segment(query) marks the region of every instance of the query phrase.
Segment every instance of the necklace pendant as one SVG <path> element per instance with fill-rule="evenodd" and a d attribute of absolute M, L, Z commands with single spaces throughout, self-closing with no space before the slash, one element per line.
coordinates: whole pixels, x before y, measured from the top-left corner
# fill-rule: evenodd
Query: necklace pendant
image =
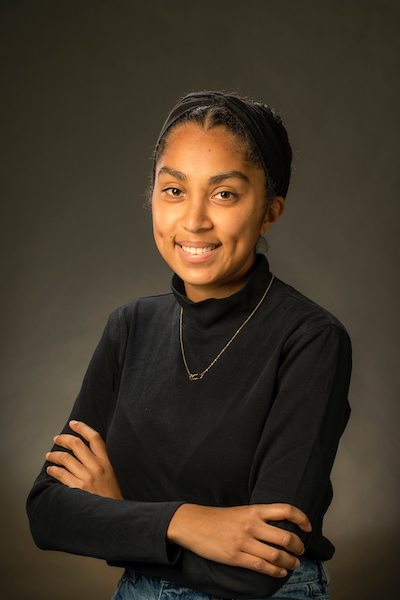
<path fill-rule="evenodd" d="M 204 371 L 203 373 L 199 373 L 189 374 L 189 378 L 191 381 L 200 380 L 203 378 L 204 374 Z"/>

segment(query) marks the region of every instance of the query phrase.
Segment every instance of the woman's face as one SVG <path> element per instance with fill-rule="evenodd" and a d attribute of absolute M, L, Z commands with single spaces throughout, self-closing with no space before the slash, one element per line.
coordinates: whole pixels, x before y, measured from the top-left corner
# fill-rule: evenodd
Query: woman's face
<path fill-rule="evenodd" d="M 229 132 L 220 126 L 206 131 L 193 122 L 180 126 L 170 134 L 164 153 L 157 164 L 152 203 L 154 237 L 159 251 L 168 264 L 184 281 L 187 297 L 196 302 L 210 297 L 219 298 L 230 296 L 244 285 L 255 258 L 254 248 L 258 238 L 275 222 L 283 210 L 284 200 L 278 197 L 266 211 L 266 194 L 265 175 L 263 170 L 245 161 L 243 145 Z"/>

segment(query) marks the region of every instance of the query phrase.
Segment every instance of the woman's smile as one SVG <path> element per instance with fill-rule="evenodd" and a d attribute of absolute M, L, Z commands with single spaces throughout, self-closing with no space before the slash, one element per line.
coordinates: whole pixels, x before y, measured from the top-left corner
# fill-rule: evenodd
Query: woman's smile
<path fill-rule="evenodd" d="M 196 263 L 208 260 L 217 252 L 220 247 L 220 244 L 214 244 L 191 241 L 191 242 L 184 241 L 176 244 L 179 252 L 180 250 L 182 259 L 187 261 L 191 263 Z"/>
<path fill-rule="evenodd" d="M 210 252 L 216 248 L 216 246 L 210 245 L 212 246 L 199 247 L 195 246 L 188 244 L 190 245 L 179 244 L 182 249 L 185 253 L 188 253 L 194 255 L 200 255 L 205 253 Z"/>
<path fill-rule="evenodd" d="M 190 123 L 179 127 L 170 134 L 165 150 L 157 165 L 152 202 L 154 235 L 158 249 L 168 264 L 184 280 L 187 296 L 195 302 L 211 297 L 220 298 L 231 295 L 244 285 L 255 258 L 255 245 L 258 239 L 278 217 L 283 209 L 280 200 L 267 208 L 265 175 L 263 170 L 245 161 L 244 148 L 233 135 L 221 127 L 205 130 L 196 124 Z"/>

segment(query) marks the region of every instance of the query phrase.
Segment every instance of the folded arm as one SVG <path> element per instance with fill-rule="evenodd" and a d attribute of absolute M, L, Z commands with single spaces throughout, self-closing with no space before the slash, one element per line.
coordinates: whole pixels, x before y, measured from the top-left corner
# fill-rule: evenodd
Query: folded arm
<path fill-rule="evenodd" d="M 311 526 L 306 515 L 294 507 L 282 504 L 251 506 L 242 506 L 222 508 L 188 504 L 182 504 L 175 512 L 168 526 L 166 537 L 167 541 L 192 551 L 203 558 L 228 565 L 246 568 L 275 577 L 285 577 L 288 569 L 293 570 L 299 566 L 299 560 L 294 555 L 301 555 L 304 551 L 304 546 L 298 536 L 268 524 L 267 521 L 288 520 L 295 523 L 305 531 L 310 531 Z M 61 483 L 70 488 L 83 490 L 105 498 L 124 499 L 108 457 L 105 444 L 101 437 L 95 430 L 84 423 L 76 421 L 70 421 L 69 425 L 73 431 L 81 436 L 89 445 L 76 436 L 67 434 L 55 436 L 54 443 L 71 452 L 55 451 L 46 454 L 46 460 L 52 464 L 45 471 Z M 272 544 L 281 546 L 282 550 L 267 545 Z"/>

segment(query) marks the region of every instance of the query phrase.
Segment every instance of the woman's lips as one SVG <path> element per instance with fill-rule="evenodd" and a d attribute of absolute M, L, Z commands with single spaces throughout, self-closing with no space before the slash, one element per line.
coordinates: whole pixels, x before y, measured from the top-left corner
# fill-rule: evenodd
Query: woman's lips
<path fill-rule="evenodd" d="M 219 249 L 220 245 L 212 244 L 201 243 L 197 242 L 197 243 L 176 243 L 179 253 L 184 260 L 191 262 L 201 262 L 208 259 L 211 256 Z"/>

